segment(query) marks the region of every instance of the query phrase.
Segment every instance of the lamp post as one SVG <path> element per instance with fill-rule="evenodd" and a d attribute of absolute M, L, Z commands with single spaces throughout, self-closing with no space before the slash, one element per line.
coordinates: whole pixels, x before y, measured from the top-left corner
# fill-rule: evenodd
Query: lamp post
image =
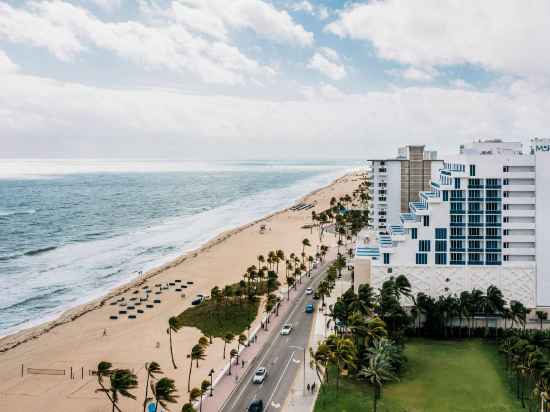
<path fill-rule="evenodd" d="M 208 375 L 210 378 L 210 397 L 214 396 L 213 395 L 213 379 L 214 369 L 211 369 Z"/>
<path fill-rule="evenodd" d="M 306 370 L 306 349 L 302 347 L 298 346 L 289 346 L 289 348 L 291 348 L 304 351 L 303 352 L 303 389 L 304 397 L 306 394 L 306 381 L 305 383 L 306 377 L 305 378 Z"/>

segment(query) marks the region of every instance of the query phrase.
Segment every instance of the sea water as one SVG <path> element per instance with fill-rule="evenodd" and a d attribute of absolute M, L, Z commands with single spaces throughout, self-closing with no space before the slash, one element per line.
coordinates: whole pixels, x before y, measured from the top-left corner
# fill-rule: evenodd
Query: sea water
<path fill-rule="evenodd" d="M 67 309 L 87 302 L 136 277 L 139 271 L 147 271 L 199 246 L 223 231 L 234 228 L 291 205 L 303 195 L 327 184 L 347 171 L 360 166 L 359 162 L 278 162 L 274 161 L 230 162 L 83 160 L 0 160 L 0 337 L 54 318 Z"/>

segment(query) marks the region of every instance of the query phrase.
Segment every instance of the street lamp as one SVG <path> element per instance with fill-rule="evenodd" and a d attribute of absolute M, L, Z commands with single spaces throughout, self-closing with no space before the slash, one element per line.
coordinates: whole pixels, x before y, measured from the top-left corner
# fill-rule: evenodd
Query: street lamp
<path fill-rule="evenodd" d="M 300 350 L 304 351 L 303 352 L 303 389 L 304 397 L 306 394 L 306 385 L 305 380 L 306 380 L 305 376 L 306 372 L 306 349 L 302 347 L 298 346 L 289 346 L 289 348 Z"/>
<path fill-rule="evenodd" d="M 213 395 L 213 379 L 214 369 L 211 369 L 211 370 L 208 375 L 210 378 L 210 397 L 214 396 Z"/>

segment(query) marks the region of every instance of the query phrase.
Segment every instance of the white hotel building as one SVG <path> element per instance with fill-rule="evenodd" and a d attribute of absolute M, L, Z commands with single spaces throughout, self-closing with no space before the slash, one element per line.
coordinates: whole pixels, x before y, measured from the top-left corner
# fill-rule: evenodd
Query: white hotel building
<path fill-rule="evenodd" d="M 436 177 L 431 182 L 431 190 L 419 192 L 419 200 L 410 202 L 408 212 L 400 214 L 400 222 L 390 225 L 387 235 L 372 230 L 365 232 L 359 238 L 354 259 L 356 286 L 368 280 L 375 287 L 380 287 L 383 281 L 392 276 L 403 274 L 409 278 L 415 293 L 422 291 L 433 296 L 456 293 L 477 288 L 484 290 L 491 284 L 498 286 L 508 300 L 517 300 L 529 307 L 550 307 L 550 139 L 533 139 L 530 154 L 523 154 L 521 143 L 509 143 L 498 141 L 480 141 L 461 148 L 458 156 L 445 160 Z"/>

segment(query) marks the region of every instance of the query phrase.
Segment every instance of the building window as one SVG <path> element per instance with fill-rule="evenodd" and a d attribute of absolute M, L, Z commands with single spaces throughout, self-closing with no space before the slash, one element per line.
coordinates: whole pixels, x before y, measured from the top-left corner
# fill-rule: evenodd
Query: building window
<path fill-rule="evenodd" d="M 469 172 L 470 176 L 474 177 L 476 174 L 476 166 L 474 165 L 470 165 L 469 168 Z"/>
<path fill-rule="evenodd" d="M 479 228 L 468 228 L 468 236 L 470 237 L 474 237 L 481 236 L 481 229 Z"/>
<path fill-rule="evenodd" d="M 509 248 L 509 242 L 504 242 L 503 245 L 504 248 Z"/>
<path fill-rule="evenodd" d="M 436 240 L 435 243 L 435 248 L 436 252 L 446 252 L 447 248 L 447 241 L 443 240 Z"/>
<path fill-rule="evenodd" d="M 447 263 L 447 257 L 446 253 L 436 253 L 435 256 L 435 264 L 440 265 L 446 265 Z"/>
<path fill-rule="evenodd" d="M 460 250 L 464 248 L 463 245 L 463 241 L 459 240 L 451 240 L 451 249 L 455 250 L 459 249 Z"/>
<path fill-rule="evenodd" d="M 416 264 L 427 264 L 427 254 L 425 253 L 417 253 L 416 256 Z"/>
<path fill-rule="evenodd" d="M 509 172 L 509 166 L 503 166 L 503 172 Z"/>
<path fill-rule="evenodd" d="M 451 237 L 460 237 L 464 236 L 463 228 L 451 228 Z"/>
<path fill-rule="evenodd" d="M 417 228 L 411 228 L 411 238 L 413 239 L 417 239 Z"/>
<path fill-rule="evenodd" d="M 454 188 L 456 189 L 460 189 L 461 185 L 460 184 L 460 178 L 455 178 L 454 181 Z"/>
<path fill-rule="evenodd" d="M 389 264 L 390 262 L 390 254 L 388 253 L 384 253 L 383 256 L 383 260 L 384 264 Z"/>
<path fill-rule="evenodd" d="M 444 190 L 446 191 L 443 191 L 443 201 L 448 201 L 449 199 L 449 195 L 448 191 Z"/>
<path fill-rule="evenodd" d="M 427 227 L 428 225 L 429 227 L 429 216 L 423 216 L 423 226 Z"/>
<path fill-rule="evenodd" d="M 424 252 L 429 252 L 431 247 L 430 242 L 430 240 L 420 240 L 419 243 L 419 251 Z"/>
<path fill-rule="evenodd" d="M 492 240 L 494 241 L 487 241 L 486 244 L 486 249 L 490 250 L 493 249 L 499 249 L 499 242 Z"/>
<path fill-rule="evenodd" d="M 447 229 L 445 228 L 436 228 L 435 231 L 435 238 L 438 239 L 446 239 L 447 237 Z M 462 217 L 461 215 L 460 217 Z"/>

